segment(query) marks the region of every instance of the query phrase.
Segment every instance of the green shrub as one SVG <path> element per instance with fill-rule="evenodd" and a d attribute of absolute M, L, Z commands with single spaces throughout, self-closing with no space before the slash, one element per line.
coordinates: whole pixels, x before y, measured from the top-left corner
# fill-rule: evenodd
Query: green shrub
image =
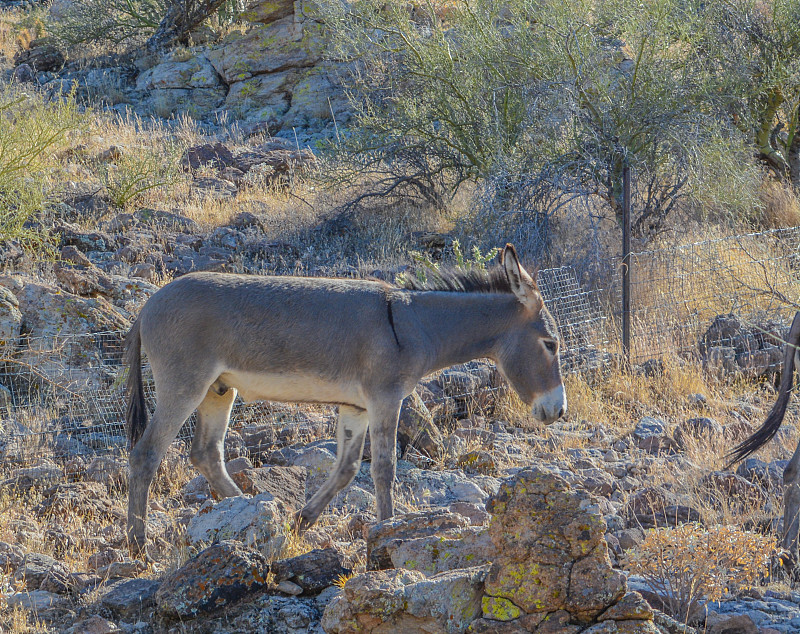
<path fill-rule="evenodd" d="M 0 241 L 17 240 L 29 247 L 42 243 L 43 237 L 37 230 L 26 227 L 26 223 L 43 209 L 46 203 L 48 171 L 55 165 L 54 152 L 69 145 L 74 134 L 86 129 L 89 113 L 78 108 L 73 92 L 51 102 L 44 101 L 39 95 L 26 93 L 16 88 L 0 89 Z"/>

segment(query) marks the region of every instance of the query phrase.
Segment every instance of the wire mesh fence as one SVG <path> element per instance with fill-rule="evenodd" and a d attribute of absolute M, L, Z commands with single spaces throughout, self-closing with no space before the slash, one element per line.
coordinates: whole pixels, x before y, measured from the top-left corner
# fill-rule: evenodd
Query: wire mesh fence
<path fill-rule="evenodd" d="M 632 257 L 632 363 L 671 354 L 712 358 L 733 369 L 779 365 L 781 340 L 800 299 L 800 227 L 705 241 L 670 249 L 636 253 Z M 87 335 L 57 334 L 44 338 L 25 338 L 17 342 L 0 342 L 0 409 L 3 421 L 0 431 L 0 456 L 23 462 L 33 456 L 56 458 L 125 452 L 127 443 L 124 425 L 124 397 L 123 332 L 104 332 Z M 619 349 L 619 322 L 620 290 L 618 277 L 610 290 L 584 289 L 572 267 L 539 270 L 536 278 L 548 307 L 557 319 L 563 340 L 562 363 L 565 372 L 591 370 L 607 365 Z M 237 400 L 231 418 L 231 428 L 254 434 L 265 425 L 291 430 L 295 438 L 332 435 L 336 409 L 329 407 L 263 402 L 246 404 Z M 485 387 L 487 382 L 463 380 L 458 385 L 445 388 L 450 397 L 466 398 L 477 383 Z M 154 402 L 153 382 L 145 363 L 145 393 L 152 409 Z M 194 432 L 194 415 L 184 426 L 178 438 L 188 440 Z M 464 367 L 466 373 L 485 374 L 485 364 Z M 610 264 L 619 269 L 619 260 Z"/>
<path fill-rule="evenodd" d="M 630 359 L 633 363 L 670 354 L 707 357 L 711 349 L 730 348 L 737 354 L 751 354 L 778 345 L 800 299 L 800 228 L 789 228 L 709 240 L 675 248 L 631 254 L 631 344 Z M 615 287 L 617 306 L 621 306 L 621 282 L 617 276 Z M 772 365 L 780 362 L 780 356 L 770 352 Z"/>

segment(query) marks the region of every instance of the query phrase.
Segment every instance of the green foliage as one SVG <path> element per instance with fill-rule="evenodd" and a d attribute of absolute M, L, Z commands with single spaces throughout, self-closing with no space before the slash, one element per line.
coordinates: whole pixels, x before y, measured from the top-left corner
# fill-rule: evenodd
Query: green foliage
<path fill-rule="evenodd" d="M 485 193 L 483 203 L 495 213 L 485 224 L 492 225 L 512 209 L 534 209 L 548 215 L 577 196 L 599 200 L 620 220 L 622 212 L 622 172 L 627 165 L 635 170 L 638 185 L 634 190 L 634 234 L 646 238 L 661 232 L 677 203 L 703 204 L 701 193 L 718 175 L 753 174 L 741 151 L 742 132 L 727 121 L 725 98 L 706 58 L 705 3 L 681 0 L 639 3 L 626 0 L 561 2 L 556 0 L 456 0 L 447 4 L 424 2 L 411 6 L 379 0 L 358 0 L 347 7 L 335 0 L 320 0 L 320 12 L 332 35 L 331 55 L 350 64 L 347 78 L 356 124 L 333 148 L 343 160 L 336 177 L 351 182 L 368 175 L 376 193 L 385 194 L 411 188 L 430 202 L 439 203 L 469 180 L 479 183 Z M 723 203 L 745 208 L 757 201 L 753 188 L 717 188 Z"/>
<path fill-rule="evenodd" d="M 45 102 L 38 96 L 25 93 L 13 88 L 0 89 L 0 241 L 17 240 L 30 247 L 40 244 L 43 238 L 33 229 L 26 228 L 26 224 L 33 216 L 41 211 L 46 203 L 47 174 L 54 164 L 53 152 L 69 144 L 71 136 L 87 127 L 89 112 L 78 109 L 73 92 L 51 102 Z"/>
<path fill-rule="evenodd" d="M 125 153 L 113 163 L 107 163 L 102 166 L 100 174 L 103 183 L 107 190 L 111 202 L 118 208 L 123 208 L 138 201 L 145 192 L 174 183 L 178 176 L 178 167 L 175 152 L 156 152 L 148 149 L 131 151 Z"/>
<path fill-rule="evenodd" d="M 499 252 L 499 248 L 491 248 L 484 255 L 478 246 L 474 245 L 469 256 L 465 256 L 459 241 L 455 239 L 452 244 L 452 248 L 455 267 L 462 270 L 469 270 L 474 269 L 485 270 L 488 263 L 495 259 Z M 423 252 L 411 251 L 411 257 L 417 265 L 414 273 L 421 282 L 425 283 L 429 276 L 436 277 L 440 272 L 440 265 Z M 407 273 L 401 273 L 396 276 L 396 283 L 401 286 L 405 285 L 408 280 Z"/>
<path fill-rule="evenodd" d="M 166 12 L 168 4 L 167 0 L 75 0 L 66 6 L 57 19 L 50 20 L 49 28 L 53 36 L 67 46 L 91 42 L 104 42 L 117 44 L 134 39 L 143 40 L 155 31 Z"/>
<path fill-rule="evenodd" d="M 66 46 L 92 42 L 119 44 L 126 42 L 141 42 L 155 33 L 171 6 L 175 4 L 176 0 L 72 0 L 56 19 L 52 19 L 48 26 L 51 33 Z M 218 22 L 225 24 L 232 23 L 242 8 L 240 0 L 227 0 L 210 17 L 215 17 Z M 197 9 L 201 3 L 188 2 L 184 8 L 188 11 Z"/>

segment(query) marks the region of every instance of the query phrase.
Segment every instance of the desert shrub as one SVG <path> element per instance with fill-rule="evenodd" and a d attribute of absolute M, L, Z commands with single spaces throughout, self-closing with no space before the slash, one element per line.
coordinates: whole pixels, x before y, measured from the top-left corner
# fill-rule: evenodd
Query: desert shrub
<path fill-rule="evenodd" d="M 88 111 L 79 110 L 72 93 L 50 102 L 45 101 L 37 95 L 25 93 L 15 88 L 0 89 L 0 241 L 19 240 L 25 247 L 41 243 L 43 236 L 28 224 L 31 218 L 42 210 L 46 203 L 48 170 L 54 165 L 53 153 L 69 144 L 73 135 L 85 129 L 88 124 Z"/>
<path fill-rule="evenodd" d="M 76 0 L 67 4 L 51 22 L 49 26 L 50 31 L 59 41 L 68 46 L 89 42 L 103 42 L 117 44 L 136 38 L 143 39 L 154 33 L 166 11 L 167 5 L 166 0 Z"/>
<path fill-rule="evenodd" d="M 240 0 L 203 0 L 186 2 L 182 0 L 74 0 L 60 10 L 56 18 L 50 21 L 49 28 L 53 35 L 66 46 L 92 42 L 118 44 L 145 40 L 155 34 L 166 17 L 171 14 L 181 14 L 193 20 L 191 25 L 187 25 L 188 30 L 214 14 L 220 23 L 229 23 L 234 21 L 243 7 Z M 187 33 L 179 33 L 183 38 Z M 171 39 L 168 44 L 175 43 Z"/>
<path fill-rule="evenodd" d="M 114 163 L 107 163 L 102 166 L 100 172 L 101 180 L 106 188 L 111 201 L 117 208 L 123 208 L 138 201 L 144 193 L 174 183 L 178 176 L 178 168 L 176 154 L 167 147 L 167 152 L 157 152 L 149 148 L 126 151 Z"/>
<path fill-rule="evenodd" d="M 474 245 L 468 255 L 463 252 L 460 242 L 456 239 L 452 242 L 453 265 L 459 270 L 486 270 L 487 264 L 491 263 L 497 256 L 499 252 L 499 248 L 491 248 L 484 254 L 477 245 Z M 416 265 L 414 274 L 420 283 L 426 283 L 429 277 L 436 278 L 441 275 L 440 264 L 434 261 L 429 255 L 413 250 L 410 254 Z M 401 273 L 396 276 L 396 283 L 402 286 L 411 281 L 406 273 Z"/>
<path fill-rule="evenodd" d="M 666 230 L 678 206 L 695 204 L 722 176 L 751 171 L 741 165 L 751 159 L 740 151 L 742 135 L 720 111 L 718 92 L 705 64 L 698 63 L 701 13 L 690 3 L 675 1 L 639 4 L 585 0 L 568 4 L 551 0 L 466 0 L 409 4 L 359 0 L 346 6 L 336 0 L 321 0 L 317 4 L 331 34 L 330 55 L 347 63 L 343 80 L 349 91 L 354 126 L 332 146 L 343 164 L 336 165 L 335 182 L 369 179 L 370 189 L 359 197 L 412 192 L 433 204 L 442 204 L 467 181 L 480 184 L 483 226 L 514 230 L 514 224 L 542 221 L 576 198 L 593 201 L 596 207 L 579 213 L 605 213 L 621 221 L 624 168 L 631 167 L 634 172 L 633 234 L 646 242 Z M 740 187 L 715 188 L 716 203 L 747 208 L 754 191 Z"/>
<path fill-rule="evenodd" d="M 640 545 L 626 552 L 624 565 L 627 570 L 643 577 L 650 589 L 664 599 L 674 617 L 686 621 L 699 600 L 719 601 L 729 589 L 753 586 L 768 573 L 770 558 L 776 548 L 776 539 L 770 536 L 748 532 L 729 526 L 718 526 L 707 528 L 695 523 L 687 523 L 674 528 L 658 528 L 650 530 Z"/>

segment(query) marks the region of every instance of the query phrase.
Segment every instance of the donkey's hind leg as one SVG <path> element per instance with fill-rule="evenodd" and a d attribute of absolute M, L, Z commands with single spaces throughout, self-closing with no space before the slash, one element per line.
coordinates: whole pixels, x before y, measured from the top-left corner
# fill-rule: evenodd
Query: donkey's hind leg
<path fill-rule="evenodd" d="M 161 390 L 157 390 L 157 405 L 152 419 L 130 454 L 129 496 L 128 507 L 128 533 L 129 547 L 134 554 L 143 553 L 146 542 L 146 521 L 148 497 L 150 485 L 170 444 L 174 441 L 182 425 L 203 399 L 207 385 L 195 393 L 188 392 L 175 385 L 164 385 Z"/>
<path fill-rule="evenodd" d="M 221 395 L 212 388 L 197 409 L 198 418 L 190 455 L 192 463 L 207 479 L 213 491 L 221 497 L 229 497 L 241 495 L 241 491 L 231 478 L 224 466 L 224 441 L 228 426 L 230 414 L 236 395 L 236 389 L 230 388 Z"/>
<path fill-rule="evenodd" d="M 369 421 L 367 411 L 358 407 L 341 405 L 339 409 L 336 432 L 337 438 L 337 457 L 331 473 L 327 480 L 300 512 L 297 518 L 296 527 L 299 532 L 303 532 L 313 525 L 335 494 L 350 483 L 358 471 L 362 458 L 365 436 Z"/>
<path fill-rule="evenodd" d="M 795 568 L 794 574 L 798 574 L 796 568 L 800 563 L 800 443 L 790 461 L 785 468 L 783 477 L 784 481 L 784 526 L 783 547 L 788 552 L 790 559 L 790 565 Z"/>

